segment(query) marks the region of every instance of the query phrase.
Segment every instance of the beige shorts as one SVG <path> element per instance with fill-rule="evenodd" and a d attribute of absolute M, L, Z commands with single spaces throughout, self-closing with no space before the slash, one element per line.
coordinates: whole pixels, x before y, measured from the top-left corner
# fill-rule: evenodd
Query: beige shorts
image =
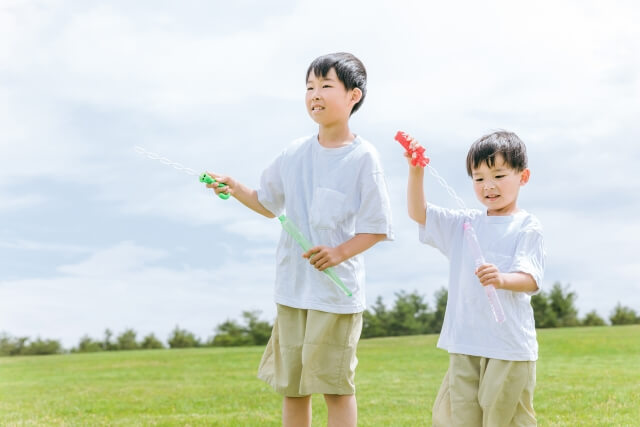
<path fill-rule="evenodd" d="M 450 364 L 433 406 L 433 426 L 492 426 L 536 426 L 537 424 L 533 407 L 533 396 L 536 379 L 536 361 L 510 361 L 458 354 L 450 354 Z"/>
<path fill-rule="evenodd" d="M 300 397 L 318 393 L 325 394 L 347 395 L 355 393 L 354 377 L 357 363 L 356 350 L 362 327 L 362 313 L 348 314 L 337 314 L 277 305 L 277 317 L 274 323 L 272 334 L 264 353 L 258 371 L 258 377 L 273 387 L 276 392 L 289 397 Z"/>

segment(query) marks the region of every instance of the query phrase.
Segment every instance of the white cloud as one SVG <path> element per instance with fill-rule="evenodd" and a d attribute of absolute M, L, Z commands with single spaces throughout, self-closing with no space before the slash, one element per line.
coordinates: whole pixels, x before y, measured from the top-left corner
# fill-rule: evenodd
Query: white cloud
<path fill-rule="evenodd" d="M 23 195 L 15 196 L 17 195 L 4 194 L 0 191 L 0 211 L 20 210 L 21 209 L 31 208 L 40 204 L 45 200 L 43 196 L 35 194 L 36 195 Z"/>
<path fill-rule="evenodd" d="M 15 239 L 10 241 L 0 241 L 0 247 L 4 248 L 13 249 L 33 251 L 55 252 L 78 253 L 86 253 L 92 250 L 88 247 L 81 246 L 79 245 L 55 244 L 19 239 Z"/>
<path fill-rule="evenodd" d="M 116 246 L 96 253 L 86 260 L 77 264 L 59 266 L 58 270 L 62 273 L 72 276 L 89 277 L 100 277 L 106 279 L 117 278 L 123 273 L 130 272 L 148 263 L 159 260 L 167 256 L 165 251 L 157 250 L 153 250 L 141 247 L 132 242 L 123 242 Z"/>

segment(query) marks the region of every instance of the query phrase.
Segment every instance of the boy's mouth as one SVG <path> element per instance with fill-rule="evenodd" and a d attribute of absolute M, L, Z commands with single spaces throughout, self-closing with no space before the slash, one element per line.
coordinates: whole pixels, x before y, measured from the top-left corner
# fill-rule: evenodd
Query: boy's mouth
<path fill-rule="evenodd" d="M 485 198 L 491 200 L 489 201 L 494 201 L 498 199 L 501 196 L 497 195 L 488 195 L 486 196 L 485 197 Z"/>
<path fill-rule="evenodd" d="M 317 105 L 311 107 L 311 111 L 319 111 L 324 110 L 324 107 Z"/>

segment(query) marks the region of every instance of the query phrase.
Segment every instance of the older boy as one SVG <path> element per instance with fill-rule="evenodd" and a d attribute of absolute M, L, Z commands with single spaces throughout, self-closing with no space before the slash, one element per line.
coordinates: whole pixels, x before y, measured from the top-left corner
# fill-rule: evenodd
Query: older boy
<path fill-rule="evenodd" d="M 328 409 L 328 425 L 333 426 L 355 426 L 357 422 L 354 377 L 357 362 L 356 349 L 362 326 L 362 313 L 365 309 L 363 252 L 381 240 L 392 240 L 390 205 L 381 164 L 376 149 L 361 137 L 351 132 L 348 122 L 350 115 L 360 107 L 366 93 L 366 72 L 362 63 L 350 53 L 337 53 L 319 57 L 309 66 L 306 76 L 306 105 L 309 115 L 320 126 L 317 135 L 299 139 L 286 149 L 263 173 L 259 191 L 249 189 L 228 176 L 211 175 L 227 187 L 210 186 L 218 193 L 228 192 L 245 205 L 263 215 L 271 218 L 285 210 L 287 215 L 316 246 L 304 253 L 287 233 L 282 232 L 276 256 L 277 260 L 275 295 L 277 314 L 271 337 L 260 364 L 258 376 L 283 395 L 283 426 L 311 426 L 311 394 L 323 393 Z M 354 295 L 347 297 L 321 272 L 331 266 Z"/>
<path fill-rule="evenodd" d="M 536 424 L 533 402 L 535 371 L 538 350 L 533 312 L 530 301 L 541 285 L 544 266 L 544 251 L 541 225 L 535 217 L 517 206 L 519 190 L 530 178 L 525 145 L 514 133 L 502 131 L 484 136 L 472 144 L 467 157 L 467 172 L 472 179 L 475 196 L 486 207 L 486 211 L 446 209 L 426 203 L 423 190 L 423 169 L 409 164 L 408 193 L 409 216 L 419 224 L 420 240 L 440 250 L 450 261 L 449 289 L 445 317 L 438 345 L 450 353 L 449 367 L 433 407 L 433 426 L 527 426 Z M 463 236 L 463 222 L 468 219 L 476 232 L 487 263 L 475 269 L 473 256 Z M 505 323 L 497 323 L 494 319 L 482 286 L 495 286 L 506 316 Z"/>

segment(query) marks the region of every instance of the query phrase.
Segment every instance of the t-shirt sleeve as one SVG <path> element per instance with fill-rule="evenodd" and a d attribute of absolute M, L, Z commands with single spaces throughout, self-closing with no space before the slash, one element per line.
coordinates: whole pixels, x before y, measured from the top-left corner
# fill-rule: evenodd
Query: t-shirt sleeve
<path fill-rule="evenodd" d="M 360 205 L 356 216 L 355 233 L 386 234 L 386 240 L 394 240 L 392 225 L 392 219 L 390 201 L 385 178 L 383 171 L 375 171 L 373 172 L 367 172 L 360 189 Z"/>
<path fill-rule="evenodd" d="M 461 212 L 427 203 L 425 225 L 419 225 L 419 239 L 421 242 L 436 248 L 442 252 L 445 256 L 449 257 L 451 250 L 453 239 L 452 237 L 456 235 L 456 231 L 460 232 L 462 229 L 463 216 Z"/>
<path fill-rule="evenodd" d="M 260 187 L 257 191 L 258 201 L 272 213 L 278 217 L 283 212 L 285 200 L 284 195 L 284 188 L 281 167 L 283 154 L 281 154 L 264 170 L 261 176 Z"/>
<path fill-rule="evenodd" d="M 537 291 L 529 293 L 531 296 L 537 294 L 541 289 L 544 271 L 545 255 L 543 237 L 541 231 L 537 229 L 525 229 L 520 235 L 518 239 L 512 265 L 509 271 L 514 272 L 521 272 L 529 274 L 533 277 L 538 287 Z"/>

